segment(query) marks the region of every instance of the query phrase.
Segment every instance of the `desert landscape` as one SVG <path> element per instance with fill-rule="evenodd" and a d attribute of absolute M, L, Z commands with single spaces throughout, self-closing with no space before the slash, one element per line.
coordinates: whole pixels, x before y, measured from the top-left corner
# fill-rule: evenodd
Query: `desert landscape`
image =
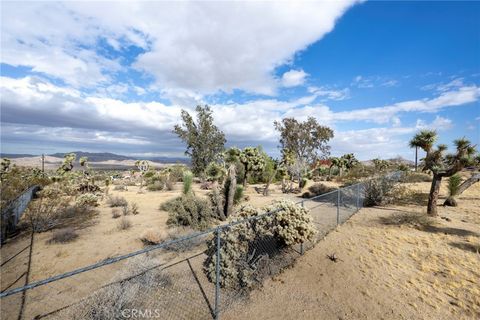
<path fill-rule="evenodd" d="M 61 1 L 0 1 L 0 320 L 124 320 L 128 319 L 237 320 L 249 319 L 310 320 L 457 320 L 480 320 L 480 112 L 480 1 L 364 1 L 357 0 L 313 1 Z"/>

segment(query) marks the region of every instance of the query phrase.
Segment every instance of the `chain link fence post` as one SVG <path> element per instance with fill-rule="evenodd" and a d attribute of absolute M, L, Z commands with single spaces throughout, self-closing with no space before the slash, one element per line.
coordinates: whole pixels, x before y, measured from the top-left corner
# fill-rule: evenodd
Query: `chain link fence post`
<path fill-rule="evenodd" d="M 220 299 L 220 261 L 221 257 L 220 253 L 221 245 L 221 228 L 219 227 L 216 231 L 216 242 L 217 240 L 216 247 L 216 275 L 215 280 L 216 278 L 215 285 L 215 307 L 214 312 L 215 320 L 219 320 L 219 316 L 220 310 L 219 311 Z"/>
<path fill-rule="evenodd" d="M 304 253 L 304 244 L 302 241 L 300 244 L 300 254 L 303 255 Z M 302 199 L 301 204 L 301 205 L 303 209 L 305 205 L 303 200 Z"/>
<path fill-rule="evenodd" d="M 339 210 L 340 202 L 340 189 L 338 189 L 337 192 L 337 225 L 339 225 L 340 213 L 340 208 Z"/>
<path fill-rule="evenodd" d="M 358 183 L 356 189 L 357 189 L 356 191 L 357 195 L 356 200 L 356 211 L 358 212 L 360 208 L 359 206 L 360 196 L 360 183 Z"/>

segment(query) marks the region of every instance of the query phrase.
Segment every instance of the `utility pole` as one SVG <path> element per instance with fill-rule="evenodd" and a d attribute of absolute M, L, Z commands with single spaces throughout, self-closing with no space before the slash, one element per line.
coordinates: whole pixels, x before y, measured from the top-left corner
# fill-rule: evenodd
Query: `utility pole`
<path fill-rule="evenodd" d="M 44 174 L 44 166 L 45 158 L 45 154 L 42 154 L 42 158 L 41 156 L 42 162 L 42 171 Z"/>

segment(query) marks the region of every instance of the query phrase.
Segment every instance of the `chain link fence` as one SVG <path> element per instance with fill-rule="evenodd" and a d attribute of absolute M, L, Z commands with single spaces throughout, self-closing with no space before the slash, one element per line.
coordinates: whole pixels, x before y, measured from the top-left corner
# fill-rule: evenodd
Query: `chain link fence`
<path fill-rule="evenodd" d="M 220 226 L 209 230 L 144 248 L 138 251 L 102 261 L 96 264 L 38 281 L 33 278 L 27 286 L 5 289 L 0 294 L 2 319 L 119 319 L 144 318 L 179 319 L 219 319 L 222 312 L 248 294 L 249 290 L 258 286 L 267 278 L 272 276 L 293 263 L 296 259 L 337 226 L 347 220 L 363 206 L 365 184 L 359 183 L 298 202 L 309 211 L 317 232 L 315 238 L 307 243 L 286 245 L 268 232 L 255 232 L 265 225 L 279 212 L 269 212 Z M 239 237 L 245 237 L 242 248 L 231 247 Z M 400 175 L 394 174 L 388 177 L 397 180 Z M 248 239 L 246 230 L 253 230 Z"/>

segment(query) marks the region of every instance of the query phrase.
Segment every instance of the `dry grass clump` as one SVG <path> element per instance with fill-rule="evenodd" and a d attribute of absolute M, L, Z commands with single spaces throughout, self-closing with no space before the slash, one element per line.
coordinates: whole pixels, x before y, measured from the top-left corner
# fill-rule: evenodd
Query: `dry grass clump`
<path fill-rule="evenodd" d="M 121 215 L 120 209 L 118 208 L 112 208 L 112 218 L 115 219 L 119 218 Z"/>
<path fill-rule="evenodd" d="M 308 188 L 308 191 L 302 194 L 302 198 L 309 198 L 323 194 L 336 190 L 336 188 L 327 186 L 321 183 L 316 183 Z"/>
<path fill-rule="evenodd" d="M 164 241 L 168 238 L 168 234 L 164 231 L 154 230 L 148 230 L 141 236 L 140 240 L 146 245 L 155 245 L 160 243 Z"/>
<path fill-rule="evenodd" d="M 53 243 L 66 243 L 70 242 L 74 240 L 78 237 L 78 235 L 73 228 L 69 227 L 67 228 L 59 229 L 53 231 L 51 239 L 50 239 L 46 242 L 50 244 Z"/>
<path fill-rule="evenodd" d="M 128 205 L 128 204 L 127 200 L 123 197 L 119 196 L 109 196 L 107 200 L 108 205 L 111 207 L 123 207 Z"/>
<path fill-rule="evenodd" d="M 123 185 L 115 185 L 113 189 L 113 190 L 118 191 L 126 191 L 128 190 L 127 186 Z"/>
<path fill-rule="evenodd" d="M 123 231 L 121 230 L 126 230 L 130 228 L 131 228 L 132 224 L 130 220 L 128 218 L 124 217 L 122 217 L 119 221 L 117 225 L 118 230 Z"/>

